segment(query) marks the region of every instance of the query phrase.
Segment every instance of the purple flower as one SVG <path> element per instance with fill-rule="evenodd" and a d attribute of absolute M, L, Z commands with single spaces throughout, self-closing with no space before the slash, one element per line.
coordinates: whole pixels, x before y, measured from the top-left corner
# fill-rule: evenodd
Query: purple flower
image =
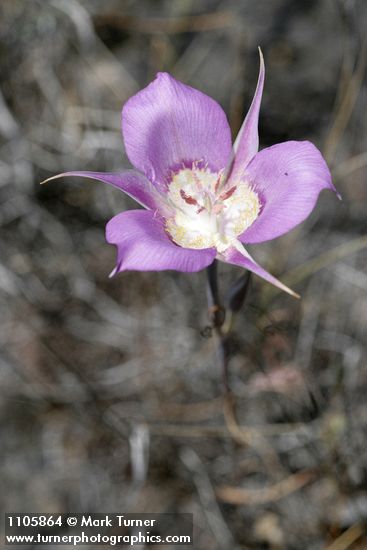
<path fill-rule="evenodd" d="M 117 264 L 111 275 L 127 270 L 156 271 L 169 269 L 186 272 L 196 272 L 209 266 L 215 259 L 244 267 L 292 295 L 297 295 L 256 263 L 244 246 L 273 239 L 291 230 L 310 214 L 322 189 L 327 188 L 335 191 L 328 168 L 320 152 L 308 141 L 291 141 L 278 144 L 258 152 L 258 120 L 264 81 L 264 62 L 260 51 L 260 71 L 254 98 L 233 147 L 229 125 L 225 114 L 219 104 L 201 92 L 183 84 L 166 73 L 159 73 L 154 81 L 127 101 L 122 111 L 122 129 L 126 153 L 135 169 L 118 173 L 70 172 L 57 175 L 50 179 L 66 176 L 81 176 L 96 179 L 117 187 L 133 198 L 145 208 L 120 213 L 109 221 L 106 228 L 106 240 L 117 247 Z"/>

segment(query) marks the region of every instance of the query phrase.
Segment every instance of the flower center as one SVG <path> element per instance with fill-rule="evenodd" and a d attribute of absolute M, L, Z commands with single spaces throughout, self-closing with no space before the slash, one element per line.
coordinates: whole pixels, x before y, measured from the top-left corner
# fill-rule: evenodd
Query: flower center
<path fill-rule="evenodd" d="M 174 174 L 168 188 L 167 199 L 174 212 L 173 216 L 166 220 L 166 229 L 174 242 L 179 245 L 186 248 L 201 249 L 215 247 L 219 252 L 223 252 L 236 241 L 237 237 L 255 221 L 259 214 L 261 205 L 258 196 L 245 181 L 239 181 L 232 185 L 224 182 L 223 173 L 213 173 L 207 168 L 198 168 L 194 165 L 192 169 L 185 168 Z"/>

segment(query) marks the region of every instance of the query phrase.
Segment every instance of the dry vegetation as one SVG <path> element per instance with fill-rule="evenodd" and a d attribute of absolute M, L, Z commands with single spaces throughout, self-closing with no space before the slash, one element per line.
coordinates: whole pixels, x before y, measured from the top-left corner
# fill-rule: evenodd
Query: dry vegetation
<path fill-rule="evenodd" d="M 361 550 L 367 547 L 364 523 L 367 518 L 367 347 L 367 193 L 366 40 L 367 4 L 361 0 L 154 1 L 118 0 L 2 0 L 0 6 L 0 215 L 1 227 L 0 294 L 1 316 L 1 508 L 6 511 L 61 512 L 193 511 L 195 519 L 195 549 Z M 325 192 L 311 218 L 291 234 L 253 250 L 255 257 L 303 295 L 300 303 L 255 278 L 244 307 L 235 319 L 229 343 L 229 371 L 234 403 L 224 401 L 215 340 L 205 328 L 208 324 L 204 274 L 130 273 L 107 279 L 114 263 L 114 249 L 104 243 L 104 223 L 115 213 L 133 204 L 118 191 L 94 182 L 59 181 L 40 188 L 39 181 L 62 170 L 112 170 L 128 166 L 119 131 L 121 104 L 162 69 L 217 98 L 228 113 L 234 133 L 238 128 L 256 84 L 259 43 L 265 54 L 267 77 L 260 128 L 262 146 L 289 139 L 311 139 L 326 154 L 343 201 Z M 221 266 L 220 283 L 223 290 L 241 273 L 239 269 Z"/>

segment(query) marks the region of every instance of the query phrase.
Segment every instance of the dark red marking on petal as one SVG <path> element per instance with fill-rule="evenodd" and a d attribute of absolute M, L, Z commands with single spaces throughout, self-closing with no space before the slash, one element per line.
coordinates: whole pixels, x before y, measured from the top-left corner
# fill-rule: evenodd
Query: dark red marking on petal
<path fill-rule="evenodd" d="M 193 196 L 187 195 L 181 188 L 180 193 L 180 195 L 183 200 L 188 204 L 193 205 L 198 205 L 198 204 L 197 200 L 192 197 Z"/>
<path fill-rule="evenodd" d="M 233 187 L 229 189 L 229 190 L 225 192 L 220 195 L 219 199 L 224 201 L 225 200 L 232 196 L 235 191 L 236 191 L 237 187 L 238 186 L 233 186 Z"/>

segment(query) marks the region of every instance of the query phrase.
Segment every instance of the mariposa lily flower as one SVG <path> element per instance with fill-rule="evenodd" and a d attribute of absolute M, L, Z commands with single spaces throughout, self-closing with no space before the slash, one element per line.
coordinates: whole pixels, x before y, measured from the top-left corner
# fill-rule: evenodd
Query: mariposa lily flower
<path fill-rule="evenodd" d="M 313 144 L 307 141 L 287 141 L 259 151 L 258 120 L 265 75 L 263 58 L 260 51 L 260 68 L 257 86 L 253 100 L 233 147 L 230 128 L 225 113 L 217 102 L 199 91 L 181 83 L 166 73 L 159 73 L 154 81 L 127 101 L 122 110 L 122 130 L 126 154 L 136 170 L 128 170 L 117 173 L 81 172 L 68 172 L 54 176 L 49 180 L 65 176 L 80 176 L 99 180 L 118 188 L 146 208 L 122 212 L 111 219 L 106 226 L 106 241 L 117 246 L 117 263 L 111 275 L 127 270 L 153 271 L 174 270 L 185 272 L 197 272 L 207 267 L 216 259 L 248 269 L 279 288 L 293 295 L 297 295 L 265 270 L 251 257 L 244 245 L 259 243 L 273 239 L 291 230 L 308 216 L 315 206 L 320 191 L 325 188 L 335 191 L 328 168 L 321 154 Z"/>

